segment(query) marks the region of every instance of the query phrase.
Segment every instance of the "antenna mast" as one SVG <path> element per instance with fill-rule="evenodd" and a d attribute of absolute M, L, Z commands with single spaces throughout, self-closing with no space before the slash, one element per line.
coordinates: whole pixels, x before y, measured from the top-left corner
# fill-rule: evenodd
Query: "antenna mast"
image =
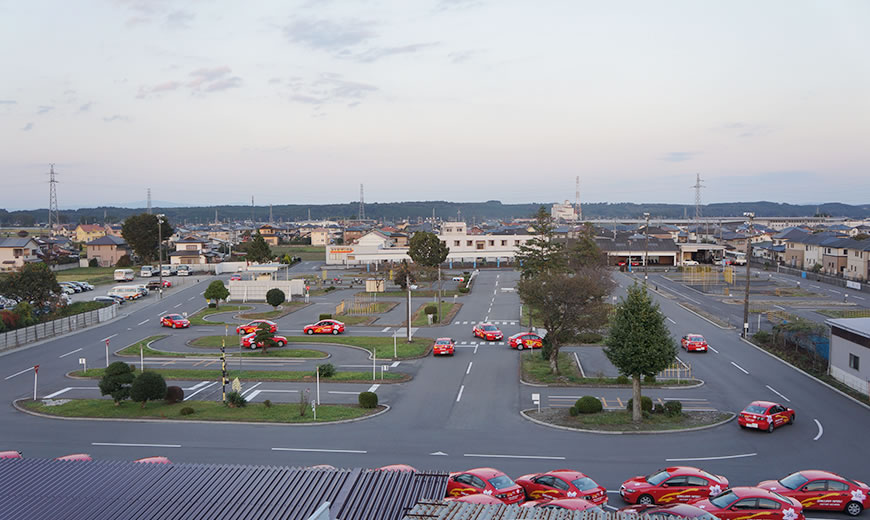
<path fill-rule="evenodd" d="M 56 185 L 58 182 L 56 178 L 57 173 L 54 170 L 54 166 L 53 162 L 50 166 L 50 173 L 49 171 L 50 178 L 49 182 L 50 186 L 50 194 L 49 213 L 48 224 L 49 234 L 53 229 L 53 225 L 59 225 L 58 209 L 56 189 Z"/>
<path fill-rule="evenodd" d="M 691 187 L 695 189 L 695 210 L 696 242 L 700 242 L 699 234 L 699 230 L 701 215 L 701 189 L 704 187 L 701 180 L 699 172 L 696 176 L 696 184 Z"/>
<path fill-rule="evenodd" d="M 365 218 L 364 199 L 364 186 L 361 182 L 360 187 L 359 207 L 358 214 L 358 220 L 363 221 L 366 217 Z"/>

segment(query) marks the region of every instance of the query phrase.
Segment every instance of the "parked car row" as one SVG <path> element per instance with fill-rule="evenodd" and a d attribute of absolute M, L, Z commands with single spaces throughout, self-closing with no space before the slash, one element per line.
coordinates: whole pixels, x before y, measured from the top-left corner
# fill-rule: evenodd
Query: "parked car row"
<path fill-rule="evenodd" d="M 241 343 L 245 347 L 253 349 L 264 347 L 263 341 L 258 342 L 255 340 L 256 333 L 263 324 L 268 327 L 270 332 L 274 333 L 278 331 L 278 327 L 276 323 L 272 321 L 263 319 L 257 319 L 236 328 L 236 333 L 242 335 Z M 337 320 L 329 319 L 325 319 L 313 324 L 306 325 L 303 329 L 303 333 L 308 335 L 319 334 L 331 334 L 336 335 L 345 332 L 345 324 Z M 289 343 L 285 336 L 274 335 L 273 340 L 277 346 L 281 347 Z"/>
<path fill-rule="evenodd" d="M 168 288 L 172 287 L 172 283 L 164 279 L 162 285 L 160 281 L 155 280 L 144 284 L 139 284 L 119 285 L 114 287 L 108 291 L 107 296 L 124 300 L 136 300 L 149 295 L 152 290 L 162 290 L 162 288 Z"/>
<path fill-rule="evenodd" d="M 59 287 L 60 286 L 64 293 L 69 294 L 79 293 L 94 290 L 94 286 L 87 282 L 75 281 L 66 281 L 64 282 L 58 282 Z"/>
<path fill-rule="evenodd" d="M 90 454 L 82 453 L 78 453 L 69 455 L 58 457 L 53 460 L 57 461 L 80 462 L 89 462 L 93 460 Z M 133 462 L 138 463 L 171 464 L 171 462 L 167 457 L 161 456 L 153 456 L 134 460 Z M 23 455 L 18 451 L 0 451 L 0 459 L 22 459 Z"/>

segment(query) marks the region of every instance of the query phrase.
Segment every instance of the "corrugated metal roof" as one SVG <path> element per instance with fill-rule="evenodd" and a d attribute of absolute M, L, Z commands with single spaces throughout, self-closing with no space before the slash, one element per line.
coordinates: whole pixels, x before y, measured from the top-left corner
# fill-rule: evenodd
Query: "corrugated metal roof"
<path fill-rule="evenodd" d="M 318 469 L 291 467 L 179 464 L 163 465 L 113 461 L 67 462 L 39 459 L 0 460 L 0 518 L 69 520 L 130 519 L 186 519 L 242 518 L 254 520 L 291 519 L 307 519 L 323 502 L 330 502 L 332 517 L 344 520 L 398 519 L 419 500 L 433 500 L 444 497 L 448 473 L 421 473 L 356 469 Z"/>
<path fill-rule="evenodd" d="M 560 508 L 521 507 L 517 505 L 509 505 L 477 504 L 456 502 L 435 501 L 419 503 L 405 516 L 403 520 L 651 520 L 649 515 L 628 514 L 613 512 L 574 511 Z M 673 516 L 654 516 L 658 520 L 683 520 Z"/>

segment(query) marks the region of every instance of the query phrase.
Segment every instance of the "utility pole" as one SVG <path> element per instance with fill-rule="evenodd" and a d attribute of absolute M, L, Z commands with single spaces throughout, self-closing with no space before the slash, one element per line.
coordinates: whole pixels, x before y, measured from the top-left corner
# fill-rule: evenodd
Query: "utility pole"
<path fill-rule="evenodd" d="M 695 222 L 696 242 L 700 243 L 700 236 L 699 232 L 700 228 L 701 206 L 701 188 L 704 188 L 699 172 L 696 176 L 696 183 L 691 187 L 695 189 Z"/>
<path fill-rule="evenodd" d="M 163 293 L 162 256 L 162 226 L 163 218 L 166 216 L 162 214 L 157 214 L 158 224 L 158 261 L 159 283 L 160 285 L 158 290 L 159 298 L 162 299 Z"/>
<path fill-rule="evenodd" d="M 148 214 L 152 214 L 151 189 L 147 188 L 147 212 Z"/>
<path fill-rule="evenodd" d="M 751 242 L 753 231 L 753 226 L 754 212 L 745 212 L 744 215 L 749 218 L 749 231 L 746 244 L 746 276 L 744 302 L 744 313 L 742 337 L 746 338 L 748 336 L 749 322 L 749 305 L 750 283 L 750 268 L 751 264 L 750 260 L 751 254 Z"/>
<path fill-rule="evenodd" d="M 649 238 L 649 229 L 650 212 L 644 212 L 644 218 L 646 219 L 645 234 L 645 241 L 644 264 L 644 285 L 646 285 L 648 280 L 648 260 Z"/>
<path fill-rule="evenodd" d="M 406 271 L 407 302 L 407 314 L 408 318 L 407 325 L 407 342 L 410 343 L 412 342 L 411 327 L 412 322 L 411 307 L 411 286 L 409 273 Z"/>
<path fill-rule="evenodd" d="M 49 182 L 50 186 L 50 195 L 49 212 L 48 225 L 49 233 L 50 235 L 54 225 L 59 225 L 58 206 L 57 202 L 56 185 L 58 182 L 56 178 L 57 173 L 54 170 L 54 166 L 53 162 L 50 166 L 50 170 L 49 174 L 50 178 Z"/>

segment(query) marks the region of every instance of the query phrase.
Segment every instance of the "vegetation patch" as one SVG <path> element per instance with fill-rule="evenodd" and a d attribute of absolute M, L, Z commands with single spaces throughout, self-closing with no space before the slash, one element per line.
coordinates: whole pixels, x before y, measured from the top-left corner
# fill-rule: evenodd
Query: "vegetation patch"
<path fill-rule="evenodd" d="M 643 420 L 639 423 L 634 423 L 630 411 L 618 410 L 584 414 L 571 415 L 569 408 L 544 408 L 539 412 L 535 411 L 525 412 L 529 417 L 550 424 L 572 428 L 589 430 L 631 432 L 663 431 L 702 427 L 716 424 L 725 421 L 734 416 L 733 413 L 716 411 L 712 412 L 683 412 L 677 415 L 662 413 L 644 413 Z"/>
<path fill-rule="evenodd" d="M 335 318 L 349 326 L 366 326 L 370 325 L 377 320 L 377 316 L 363 315 L 340 315 Z"/>
<path fill-rule="evenodd" d="M 412 315 L 412 327 L 429 326 L 428 317 L 425 311 L 430 307 L 436 311 L 434 318 L 433 324 L 437 324 L 437 302 L 433 301 L 422 304 Z M 462 304 L 443 301 L 441 303 L 441 314 L 443 317 L 443 323 L 450 323 L 453 317 L 458 313 L 461 308 Z"/>
<path fill-rule="evenodd" d="M 57 282 L 70 281 L 79 281 L 91 283 L 93 285 L 108 284 L 114 282 L 114 273 L 115 267 L 80 267 L 61 271 L 56 273 Z"/>
<path fill-rule="evenodd" d="M 319 343 L 344 345 L 362 348 L 371 351 L 375 350 L 377 359 L 405 359 L 421 357 L 427 353 L 433 342 L 432 338 L 414 337 L 409 344 L 404 336 L 398 337 L 395 344 L 395 357 L 394 353 L 394 342 L 392 336 L 380 337 L 358 336 L 287 336 L 288 343 L 298 343 L 315 344 Z"/>
<path fill-rule="evenodd" d="M 76 302 L 62 307 L 58 307 L 47 319 L 50 320 L 62 318 L 99 309 L 114 304 L 110 302 L 86 301 Z"/>
<path fill-rule="evenodd" d="M 521 352 L 521 368 L 522 380 L 530 383 L 551 386 L 584 386 L 599 387 L 606 386 L 631 387 L 630 379 L 622 377 L 582 377 L 578 369 L 573 354 L 560 352 L 558 357 L 561 374 L 557 376 L 550 373 L 549 361 L 544 359 L 541 355 L 540 350 Z M 693 385 L 701 382 L 696 379 L 663 379 L 643 383 L 643 387 L 657 387 L 687 385 Z"/>
<path fill-rule="evenodd" d="M 156 335 L 145 338 L 118 351 L 115 354 L 122 356 L 139 356 L 141 351 L 144 355 L 149 356 L 180 357 L 184 357 L 186 354 L 178 353 L 166 352 L 155 350 L 149 347 L 152 343 L 168 337 L 168 335 Z"/>
<path fill-rule="evenodd" d="M 257 403 L 250 403 L 246 407 L 230 408 L 220 402 L 187 400 L 183 403 L 169 404 L 159 401 L 148 401 L 143 408 L 135 403 L 125 403 L 115 407 L 111 399 L 74 399 L 59 405 L 46 406 L 42 401 L 27 401 L 20 403 L 24 408 L 37 412 L 62 417 L 148 419 L 159 419 L 213 421 L 234 421 L 280 423 L 324 423 L 358 418 L 373 414 L 384 409 L 384 406 L 368 409 L 355 405 L 321 405 L 317 407 L 317 420 L 315 421 L 309 407 L 304 416 L 299 414 L 299 404 L 284 404 L 272 403 L 268 406 Z"/>
<path fill-rule="evenodd" d="M 316 378 L 315 371 L 283 371 L 231 370 L 232 366 L 228 366 L 228 375 L 232 378 L 237 378 L 242 381 L 310 382 L 314 382 Z M 221 371 L 217 369 L 210 370 L 149 368 L 145 371 L 158 373 L 168 380 L 221 380 Z M 321 378 L 321 382 L 364 383 L 369 383 L 373 381 L 371 371 L 339 371 L 331 378 Z M 402 382 L 410 380 L 410 375 L 385 371 L 383 381 L 378 371 L 377 376 L 377 382 Z M 80 371 L 71 372 L 70 376 L 91 379 L 100 379 L 105 371 L 105 368 L 88 369 L 86 372 Z M 132 373 L 138 374 L 139 370 L 137 366 Z"/>
<path fill-rule="evenodd" d="M 282 308 L 276 310 L 260 312 L 239 314 L 239 317 L 246 320 L 263 319 L 274 320 L 285 316 L 309 305 L 308 303 L 294 301 L 292 302 L 285 302 L 282 304 Z"/>
<path fill-rule="evenodd" d="M 232 323 L 228 323 L 217 321 L 206 321 L 205 318 L 214 314 L 229 312 L 235 312 L 252 309 L 254 307 L 247 305 L 225 305 L 215 308 L 206 308 L 199 311 L 188 317 L 188 319 L 192 325 L 233 325 Z"/>

